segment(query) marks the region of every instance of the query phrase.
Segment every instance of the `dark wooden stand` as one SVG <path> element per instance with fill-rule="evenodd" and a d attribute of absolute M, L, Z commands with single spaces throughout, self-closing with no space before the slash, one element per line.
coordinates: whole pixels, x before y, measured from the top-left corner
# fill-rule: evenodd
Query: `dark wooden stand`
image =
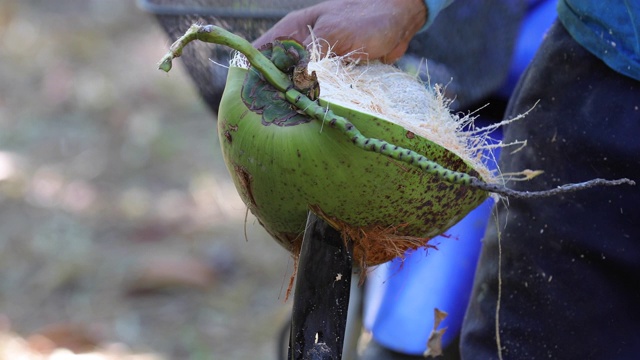
<path fill-rule="evenodd" d="M 344 241 L 340 233 L 310 211 L 309 213 L 301 250 L 295 287 L 288 360 L 340 360 L 342 356 L 352 277 L 352 243 Z"/>

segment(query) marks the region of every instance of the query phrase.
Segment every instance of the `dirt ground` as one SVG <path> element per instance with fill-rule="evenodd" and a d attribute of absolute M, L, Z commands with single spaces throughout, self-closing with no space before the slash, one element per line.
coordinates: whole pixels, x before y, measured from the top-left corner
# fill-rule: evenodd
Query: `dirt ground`
<path fill-rule="evenodd" d="M 201 102 L 180 64 L 168 75 L 156 70 L 156 64 L 170 43 L 152 17 L 136 8 L 134 1 L 66 0 L 2 0 L 0 10 L 0 359 L 12 359 L 2 338 L 27 339 L 26 345 L 45 354 L 56 346 L 90 350 L 96 347 L 115 347 L 125 352 L 144 353 L 159 359 L 275 359 L 276 334 L 288 315 L 291 303 L 283 300 L 292 265 L 288 254 L 270 239 L 251 216 L 245 221 L 245 209 L 230 180 L 220 154 L 213 116 Z"/>

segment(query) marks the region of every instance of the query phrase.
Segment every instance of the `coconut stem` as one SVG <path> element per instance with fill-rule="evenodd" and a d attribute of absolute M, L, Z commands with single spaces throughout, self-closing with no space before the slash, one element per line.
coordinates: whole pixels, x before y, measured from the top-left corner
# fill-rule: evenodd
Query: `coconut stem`
<path fill-rule="evenodd" d="M 442 166 L 409 149 L 394 145 L 379 139 L 367 138 L 348 120 L 335 114 L 329 108 L 324 108 L 293 87 L 291 79 L 279 69 L 266 57 L 246 40 L 217 26 L 193 24 L 185 34 L 172 44 L 169 51 L 161 60 L 158 67 L 167 73 L 171 68 L 173 59 L 181 56 L 183 48 L 191 41 L 198 40 L 227 46 L 244 54 L 252 66 L 260 72 L 270 84 L 285 94 L 287 101 L 311 117 L 341 131 L 346 136 L 358 147 L 367 151 L 373 151 L 416 167 L 445 181 L 456 184 L 469 186 L 508 197 L 525 198 L 533 198 L 553 196 L 558 194 L 586 189 L 597 186 L 614 186 L 624 184 L 635 185 L 634 181 L 625 178 L 616 180 L 595 179 L 581 183 L 564 185 L 554 189 L 530 192 L 513 190 L 501 185 L 487 183 L 475 177 L 465 173 L 453 171 Z"/>
<path fill-rule="evenodd" d="M 391 144 L 383 140 L 372 138 L 368 138 L 361 133 L 353 124 L 346 119 L 335 114 L 331 109 L 323 107 L 311 100 L 295 89 L 290 89 L 285 94 L 287 100 L 310 116 L 322 122 L 326 125 L 339 130 L 345 135 L 358 147 L 364 150 L 376 152 L 394 159 L 415 166 L 428 173 L 436 176 L 448 182 L 463 185 L 471 185 L 473 179 L 478 179 L 465 173 L 457 172 L 446 168 L 432 161 L 412 150 Z"/>
<path fill-rule="evenodd" d="M 253 68 L 257 69 L 265 77 L 268 82 L 280 91 L 285 92 L 289 88 L 293 86 L 291 81 L 287 75 L 282 72 L 266 57 L 243 38 L 214 25 L 204 25 L 194 24 L 177 40 L 170 46 L 170 50 L 161 60 L 158 65 L 160 70 L 169 72 L 172 66 L 172 60 L 181 56 L 183 48 L 189 43 L 196 40 L 223 45 L 227 46 L 244 54 Z"/>
<path fill-rule="evenodd" d="M 614 186 L 626 184 L 627 185 L 635 185 L 635 181 L 625 178 L 613 180 L 609 180 L 598 178 L 583 182 L 566 184 L 553 189 L 537 191 L 517 191 L 500 185 L 492 184 L 488 184 L 476 178 L 473 178 L 470 186 L 508 197 L 529 199 L 547 197 L 583 190 L 599 186 Z"/>
<path fill-rule="evenodd" d="M 308 115 L 321 121 L 327 125 L 338 129 L 351 139 L 354 144 L 364 150 L 376 152 L 417 167 L 450 183 L 469 186 L 508 197 L 521 198 L 537 198 L 554 196 L 563 193 L 573 192 L 599 186 L 615 186 L 624 184 L 635 185 L 634 181 L 625 178 L 615 180 L 595 179 L 580 183 L 564 185 L 554 189 L 538 191 L 517 191 L 498 184 L 490 184 L 468 174 L 454 171 L 440 165 L 411 150 L 394 145 L 382 140 L 366 137 L 349 121 L 335 114 L 328 108 L 323 108 L 303 94 L 294 89 L 290 89 L 285 94 L 288 101 L 304 111 Z"/>

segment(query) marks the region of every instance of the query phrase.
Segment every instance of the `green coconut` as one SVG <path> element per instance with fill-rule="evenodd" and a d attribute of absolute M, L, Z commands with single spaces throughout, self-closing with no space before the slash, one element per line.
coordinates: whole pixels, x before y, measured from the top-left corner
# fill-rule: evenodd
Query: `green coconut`
<path fill-rule="evenodd" d="M 454 184 L 400 161 L 358 148 L 337 129 L 316 121 L 301 122 L 291 125 L 262 121 L 262 114 L 249 110 L 241 96 L 248 69 L 231 66 L 219 111 L 218 131 L 225 161 L 242 199 L 261 224 L 281 245 L 290 250 L 298 248 L 304 231 L 308 211 L 311 210 L 354 240 L 355 258 L 370 266 L 390 260 L 408 249 L 424 245 L 431 238 L 444 232 L 487 198 L 486 191 L 458 184 Z M 447 168 L 458 172 L 477 174 L 473 164 L 443 147 L 403 127 L 380 117 L 325 101 L 322 97 L 323 85 L 320 81 L 320 106 L 328 106 L 334 113 L 347 119 L 367 137 L 379 139 L 418 153 Z"/>
<path fill-rule="evenodd" d="M 408 249 L 426 245 L 429 239 L 444 232 L 495 192 L 504 196 L 532 197 L 547 196 L 597 185 L 615 185 L 634 182 L 627 179 L 612 181 L 599 179 L 542 192 L 518 192 L 505 188 L 480 159 L 484 138 L 460 129 L 471 120 L 452 116 L 439 92 L 430 90 L 413 78 L 391 67 L 381 65 L 347 66 L 339 59 L 323 58 L 311 62 L 305 49 L 293 41 L 277 41 L 258 51 L 243 39 L 214 26 L 193 25 L 171 48 L 159 66 L 166 72 L 187 43 L 196 39 L 227 45 L 243 53 L 246 57 L 238 57 L 231 66 L 218 114 L 218 132 L 225 162 L 241 198 L 263 227 L 283 246 L 296 255 L 301 244 L 308 211 L 314 212 L 354 242 L 354 260 L 363 266 L 380 264 L 402 254 Z"/>

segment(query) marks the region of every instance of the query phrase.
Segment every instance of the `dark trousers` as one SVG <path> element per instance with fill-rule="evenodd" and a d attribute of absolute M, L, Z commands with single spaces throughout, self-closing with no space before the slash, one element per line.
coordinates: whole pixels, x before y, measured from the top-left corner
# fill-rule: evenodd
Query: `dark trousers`
<path fill-rule="evenodd" d="M 462 331 L 461 350 L 464 359 L 498 359 L 495 318 L 498 289 L 498 238 L 497 231 L 501 231 L 502 263 L 501 267 L 502 287 L 499 328 L 503 359 L 636 359 L 640 354 L 640 186 L 625 186 L 597 188 L 550 198 L 531 200 L 510 199 L 508 207 L 497 205 L 498 229 L 494 220 L 485 237 L 471 298 Z M 640 82 L 616 73 L 573 40 L 560 23 L 556 23 L 549 32 L 544 43 L 522 78 L 508 106 L 507 119 L 526 112 L 539 102 L 526 118 L 511 124 L 504 130 L 505 142 L 528 139 L 527 147 L 517 152 L 502 151 L 501 170 L 505 173 L 527 169 L 544 170 L 543 174 L 530 181 L 509 183 L 511 187 L 521 190 L 546 189 L 570 182 L 579 182 L 598 177 L 612 179 L 626 177 L 640 182 Z"/>

